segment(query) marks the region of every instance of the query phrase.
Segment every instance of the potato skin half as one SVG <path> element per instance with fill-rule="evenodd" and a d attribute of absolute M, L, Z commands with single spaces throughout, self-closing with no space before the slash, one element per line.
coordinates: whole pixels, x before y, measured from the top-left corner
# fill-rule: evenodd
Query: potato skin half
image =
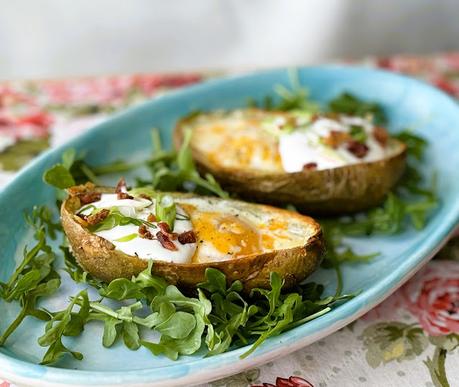
<path fill-rule="evenodd" d="M 236 193 L 241 197 L 251 201 L 284 206 L 292 203 L 300 212 L 323 215 L 334 215 L 358 212 L 375 206 L 381 203 L 403 174 L 406 164 L 406 145 L 395 139 L 390 139 L 396 150 L 391 156 L 379 161 L 361 163 L 330 169 L 314 171 L 308 170 L 292 173 L 271 173 L 231 168 L 222 168 L 214 165 L 202 154 L 195 149 L 191 147 L 193 157 L 200 172 L 212 174 L 223 187 L 230 192 Z M 178 122 L 173 135 L 174 145 L 178 149 L 183 142 L 184 125 L 189 121 L 185 119 Z"/>
<path fill-rule="evenodd" d="M 270 288 L 270 272 L 277 272 L 285 281 L 285 288 L 292 287 L 314 272 L 321 262 L 324 251 L 324 243 L 320 226 L 310 218 L 314 231 L 304 246 L 270 252 L 236 259 L 210 263 L 178 264 L 161 261 L 154 261 L 152 273 L 162 276 L 170 283 L 185 288 L 193 288 L 199 283 L 205 281 L 205 270 L 210 267 L 220 270 L 226 275 L 228 284 L 239 279 L 243 284 L 245 292 L 257 287 Z M 80 199 L 76 196 L 71 196 L 61 205 L 61 219 L 64 230 L 69 240 L 73 253 L 81 267 L 95 277 L 107 282 L 117 278 L 130 278 L 147 268 L 148 261 L 116 250 L 114 245 L 109 241 L 90 232 L 78 222 L 77 217 L 74 213 L 81 207 Z"/>

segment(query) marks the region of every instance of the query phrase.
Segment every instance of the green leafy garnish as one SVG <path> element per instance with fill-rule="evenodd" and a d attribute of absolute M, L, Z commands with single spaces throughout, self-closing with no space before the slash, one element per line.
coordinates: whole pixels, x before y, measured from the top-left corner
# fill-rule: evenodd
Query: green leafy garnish
<path fill-rule="evenodd" d="M 124 236 L 114 240 L 117 242 L 128 242 L 136 238 L 137 238 L 138 234 L 134 233 Z"/>
<path fill-rule="evenodd" d="M 63 189 L 70 187 L 75 185 L 76 183 L 72 175 L 69 170 L 62 164 L 56 164 L 45 172 L 43 176 L 44 181 L 49 184 L 58 188 Z"/>
<path fill-rule="evenodd" d="M 174 229 L 174 225 L 176 217 L 176 206 L 173 198 L 169 195 L 157 194 L 155 204 L 155 215 L 157 220 L 164 222 L 168 225 L 171 231 Z"/>
<path fill-rule="evenodd" d="M 368 102 L 364 101 L 349 93 L 342 93 L 342 94 L 330 101 L 328 105 L 329 111 L 353 116 L 366 116 L 371 115 L 376 123 L 382 125 L 387 124 L 387 118 L 385 113 L 383 109 L 379 104 L 372 102 Z"/>
<path fill-rule="evenodd" d="M 309 98 L 309 91 L 300 84 L 297 72 L 293 70 L 288 72 L 291 85 L 290 89 L 282 85 L 276 85 L 274 89 L 279 99 L 277 102 L 272 96 L 266 96 L 261 103 L 257 103 L 254 99 L 248 99 L 248 107 L 261 108 L 265 110 L 297 112 L 299 114 L 303 114 L 307 113 L 311 115 L 319 111 L 319 106 Z"/>
<path fill-rule="evenodd" d="M 362 126 L 358 125 L 351 125 L 350 130 L 350 135 L 354 140 L 358 142 L 365 143 L 367 139 L 367 135 L 364 128 Z"/>
<path fill-rule="evenodd" d="M 35 207 L 31 215 L 27 217 L 28 223 L 33 227 L 36 244 L 29 250 L 25 248 L 23 254 L 23 259 L 6 283 L 0 282 L 0 297 L 7 302 L 19 302 L 21 309 L 18 315 L 3 333 L 0 337 L 0 346 L 4 345 L 7 339 L 22 322 L 26 316 L 33 316 L 44 321 L 49 320 L 50 316 L 48 312 L 38 307 L 37 305 L 40 298 L 48 296 L 54 293 L 60 287 L 60 277 L 54 266 L 55 258 L 55 254 L 48 242 L 48 236 L 53 240 L 56 236 L 56 232 L 61 229 L 51 220 L 50 211 L 44 207 Z"/>
<path fill-rule="evenodd" d="M 111 208 L 108 216 L 95 225 L 90 227 L 91 232 L 98 232 L 113 229 L 114 227 L 126 225 L 131 224 L 138 226 L 145 225 L 149 227 L 156 228 L 156 225 L 150 222 L 144 220 L 123 215 L 116 207 Z"/>
<path fill-rule="evenodd" d="M 49 347 L 43 358 L 41 364 L 45 365 L 55 363 L 66 353 L 71 354 L 75 359 L 80 360 L 83 358 L 83 354 L 68 349 L 62 342 L 62 336 L 77 336 L 83 331 L 89 312 L 89 303 L 86 290 L 83 290 L 71 301 L 65 310 L 54 313 L 52 319 L 45 325 L 45 332 L 38 340 L 39 345 L 45 347 Z M 84 301 L 77 312 L 72 311 L 77 301 L 81 297 Z"/>
<path fill-rule="evenodd" d="M 428 144 L 426 140 L 416 135 L 408 130 L 404 130 L 394 135 L 394 137 L 401 141 L 406 145 L 408 150 L 408 154 L 413 157 L 418 161 L 422 160 L 424 152 Z"/>
<path fill-rule="evenodd" d="M 187 191 L 214 195 L 224 198 L 230 196 L 221 187 L 211 174 L 200 175 L 197 170 L 191 154 L 189 145 L 191 138 L 191 131 L 185 131 L 184 140 L 179 151 L 167 151 L 163 149 L 158 130 L 154 129 L 152 132 L 153 156 L 141 162 L 130 163 L 122 161 L 117 161 L 106 165 L 92 166 L 87 163 L 81 158 L 77 158 L 74 150 L 68 149 L 62 156 L 63 162 L 53 166 L 44 173 L 43 178 L 45 182 L 59 189 L 64 189 L 76 184 L 82 184 L 89 181 L 99 185 L 98 176 L 116 173 L 123 173 L 136 170 L 142 167 L 147 168 L 151 174 L 151 179 L 136 178 L 139 186 L 150 186 L 153 190 L 166 191 Z"/>

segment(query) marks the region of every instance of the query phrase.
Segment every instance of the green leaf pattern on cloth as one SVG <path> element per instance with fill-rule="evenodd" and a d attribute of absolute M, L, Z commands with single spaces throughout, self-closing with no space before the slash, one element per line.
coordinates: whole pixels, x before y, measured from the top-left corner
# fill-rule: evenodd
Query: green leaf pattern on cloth
<path fill-rule="evenodd" d="M 367 350 L 366 355 L 366 359 L 369 365 L 374 368 L 392 361 L 396 361 L 400 362 L 407 359 L 413 359 L 421 354 L 428 346 L 428 341 L 421 328 L 399 322 L 389 322 L 385 323 L 380 323 L 370 326 L 364 330 L 362 335 L 364 339 L 363 343 Z"/>

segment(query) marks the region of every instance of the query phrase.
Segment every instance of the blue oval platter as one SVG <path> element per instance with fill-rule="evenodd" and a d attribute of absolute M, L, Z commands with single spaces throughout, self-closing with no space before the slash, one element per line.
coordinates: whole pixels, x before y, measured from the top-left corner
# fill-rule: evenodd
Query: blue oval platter
<path fill-rule="evenodd" d="M 71 348 L 84 354 L 84 359 L 80 361 L 67 357 L 55 367 L 38 365 L 45 351 L 35 340 L 43 333 L 43 323 L 31 317 L 9 338 L 6 346 L 0 348 L 0 376 L 13 382 L 33 386 L 148 386 L 191 385 L 224 377 L 267 362 L 301 348 L 339 329 L 354 320 L 379 303 L 400 286 L 433 256 L 453 231 L 459 217 L 459 108 L 456 102 L 438 90 L 422 82 L 391 73 L 362 68 L 342 67 L 305 67 L 297 70 L 300 83 L 309 90 L 312 100 L 323 104 L 344 91 L 350 92 L 365 100 L 378 102 L 385 108 L 389 119 L 389 129 L 394 130 L 409 127 L 426 138 L 430 143 L 424 168 L 428 174 L 435 169 L 438 174 L 438 190 L 441 203 L 432 215 L 426 227 L 419 231 L 412 229 L 397 235 L 350 239 L 350 243 L 358 252 L 382 252 L 379 256 L 365 264 L 347 265 L 343 267 L 344 292 L 361 291 L 356 297 L 342 304 L 323 316 L 268 340 L 249 357 L 239 358 L 248 348 L 240 348 L 211 358 L 200 355 L 183 357 L 174 362 L 163 356 L 154 357 L 144 347 L 132 352 L 119 343 L 108 350 L 101 345 L 102 326 L 95 324 L 88 324 L 81 336 L 67 340 Z M 289 75 L 285 68 L 271 71 L 211 81 L 170 93 L 117 115 L 68 143 L 41 156 L 19 174 L 0 194 L 0 280 L 4 281 L 13 271 L 25 245 L 31 241 L 32 236 L 25 223 L 22 214 L 36 204 L 54 204 L 55 190 L 41 182 L 43 171 L 59 161 L 64 150 L 70 147 L 86 152 L 86 158 L 92 165 L 121 159 L 137 159 L 150 153 L 150 128 L 159 128 L 165 145 L 170 146 L 172 129 L 177 119 L 194 110 L 228 109 L 245 106 L 248 97 L 261 101 L 267 94 L 275 97 L 274 86 L 279 84 L 290 87 Z M 58 293 L 45 305 L 52 310 L 61 309 L 66 303 L 70 294 L 76 294 L 77 286 L 63 273 L 63 284 Z M 4 330 L 18 312 L 18 306 L 0 301 L 0 331 Z M 335 292 L 336 276 L 332 270 L 319 269 L 312 279 L 325 285 L 328 293 Z"/>

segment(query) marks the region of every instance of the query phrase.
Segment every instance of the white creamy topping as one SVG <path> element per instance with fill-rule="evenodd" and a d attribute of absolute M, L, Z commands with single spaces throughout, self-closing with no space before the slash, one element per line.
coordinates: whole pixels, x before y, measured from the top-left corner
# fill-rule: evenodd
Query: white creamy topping
<path fill-rule="evenodd" d="M 182 244 L 177 240 L 172 241 L 178 250 L 172 251 L 164 248 L 158 240 L 143 239 L 139 236 L 127 241 L 119 241 L 119 239 L 133 234 L 138 234 L 139 226 L 132 224 L 127 225 L 117 226 L 109 230 L 103 230 L 94 233 L 97 235 L 108 240 L 114 244 L 118 250 L 130 255 L 136 255 L 140 258 L 145 259 L 151 259 L 177 263 L 189 263 L 196 250 L 197 243 Z M 116 194 L 103 194 L 100 200 L 92 203 L 81 213 L 86 214 L 91 212 L 91 206 L 98 208 L 107 208 L 116 207 L 123 215 L 143 220 L 147 220 L 148 215 L 152 213 L 154 214 L 155 202 L 140 198 L 118 200 Z M 176 219 L 173 232 L 180 234 L 183 232 L 192 230 L 192 224 L 190 220 L 182 220 L 189 217 L 186 213 L 180 206 L 176 205 L 177 214 L 179 219 Z M 158 228 L 146 227 L 154 236 L 159 230 Z"/>
<path fill-rule="evenodd" d="M 340 121 L 333 120 L 326 118 L 319 118 L 311 124 L 303 128 L 296 129 L 290 133 L 282 134 L 279 139 L 279 152 L 281 157 L 283 169 L 287 172 L 297 172 L 302 171 L 305 164 L 312 163 L 316 163 L 318 170 L 334 168 L 350 164 L 373 161 L 383 159 L 387 151 L 374 137 L 373 132 L 374 127 L 370 120 L 359 117 L 350 117 L 342 116 Z M 365 144 L 368 148 L 367 154 L 361 158 L 356 157 L 354 154 L 347 150 L 344 144 L 335 149 L 325 145 L 322 142 L 322 138 L 328 136 L 331 131 L 349 132 L 353 124 L 363 128 L 367 136 Z"/>

